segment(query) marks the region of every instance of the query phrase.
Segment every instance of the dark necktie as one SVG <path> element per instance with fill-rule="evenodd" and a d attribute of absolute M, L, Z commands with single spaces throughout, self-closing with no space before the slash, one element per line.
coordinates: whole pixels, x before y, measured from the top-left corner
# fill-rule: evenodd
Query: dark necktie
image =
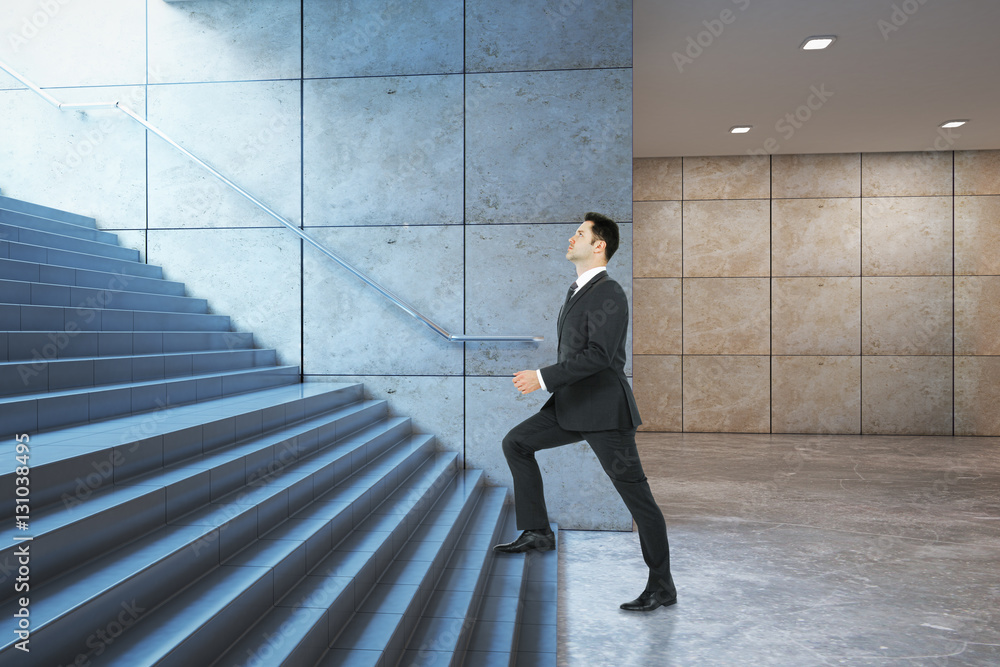
<path fill-rule="evenodd" d="M 574 294 L 577 288 L 577 283 L 574 281 L 570 287 L 567 294 L 566 299 L 567 304 L 568 302 Z"/>

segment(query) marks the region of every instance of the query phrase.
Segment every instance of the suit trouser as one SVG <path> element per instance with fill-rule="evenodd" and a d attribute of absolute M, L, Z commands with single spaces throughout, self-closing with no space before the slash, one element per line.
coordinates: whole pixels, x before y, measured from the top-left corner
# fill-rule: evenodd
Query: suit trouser
<path fill-rule="evenodd" d="M 643 558 L 650 571 L 646 590 L 674 592 L 674 585 L 670 574 L 668 542 L 665 521 L 653 497 L 639 459 L 635 439 L 636 428 L 588 432 L 565 431 L 558 425 L 554 408 L 548 407 L 513 428 L 503 440 L 503 450 L 513 477 L 516 519 L 519 531 L 547 528 L 549 524 L 544 497 L 542 477 L 535 457 L 537 451 L 586 440 L 594 452 L 636 522 Z"/>

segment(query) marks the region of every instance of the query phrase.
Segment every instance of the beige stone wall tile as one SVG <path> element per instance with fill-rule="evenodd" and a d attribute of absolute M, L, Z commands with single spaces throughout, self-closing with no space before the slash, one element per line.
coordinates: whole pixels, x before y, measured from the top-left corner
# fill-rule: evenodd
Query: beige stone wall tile
<path fill-rule="evenodd" d="M 861 210 L 860 198 L 825 199 L 793 199 L 772 201 L 772 271 L 775 276 L 860 276 Z"/>
<path fill-rule="evenodd" d="M 862 433 L 869 434 L 949 435 L 952 431 L 952 357 L 889 356 L 885 357 L 864 357 L 862 361 Z"/>
<path fill-rule="evenodd" d="M 639 431 L 657 431 L 678 432 L 682 430 L 681 379 L 681 356 L 644 355 L 636 354 L 633 358 L 633 389 L 642 422 Z"/>
<path fill-rule="evenodd" d="M 952 153 L 944 151 L 896 153 L 866 153 L 862 155 L 862 197 L 897 196 L 927 196 L 952 194 Z"/>
<path fill-rule="evenodd" d="M 765 199 L 770 197 L 770 176 L 769 157 L 765 155 L 742 155 L 732 156 L 689 157 L 683 158 L 684 200 L 717 199 Z"/>
<path fill-rule="evenodd" d="M 1000 275 L 1000 196 L 955 196 L 955 272 L 959 275 Z"/>
<path fill-rule="evenodd" d="M 874 277 L 862 279 L 862 353 L 874 355 L 952 355 L 952 277 Z"/>
<path fill-rule="evenodd" d="M 735 277 L 766 276 L 770 275 L 770 225 L 769 202 L 765 200 L 755 201 L 722 201 L 684 202 L 683 245 L 684 276 L 689 277 Z"/>
<path fill-rule="evenodd" d="M 680 200 L 682 196 L 682 158 L 639 158 L 633 159 L 633 200 L 638 201 L 667 200 Z"/>
<path fill-rule="evenodd" d="M 681 354 L 681 278 L 644 278 L 633 280 L 633 353 L 637 355 L 644 354 Z"/>
<path fill-rule="evenodd" d="M 772 280 L 772 306 L 771 315 L 772 355 L 860 355 L 861 301 L 860 278 L 828 278 L 776 278 Z"/>
<path fill-rule="evenodd" d="M 682 266 L 681 202 L 634 202 L 633 207 L 633 276 L 638 277 L 680 277 Z"/>
<path fill-rule="evenodd" d="M 772 198 L 811 198 L 860 197 L 861 165 L 861 156 L 857 153 L 841 154 L 773 155 L 771 165 Z"/>
<path fill-rule="evenodd" d="M 862 200 L 862 275 L 951 275 L 953 260 L 952 227 L 952 197 L 886 197 Z"/>
<path fill-rule="evenodd" d="M 1000 195 L 1000 150 L 984 150 L 980 151 L 955 151 L 955 195 Z"/>
<path fill-rule="evenodd" d="M 772 430 L 776 433 L 793 433 L 860 434 L 860 410 L 861 388 L 860 384 L 861 356 L 773 356 L 772 361 Z"/>
<path fill-rule="evenodd" d="M 1000 355 L 1000 276 L 960 276 L 955 279 L 955 355 Z"/>
<path fill-rule="evenodd" d="M 765 433 L 770 431 L 769 418 L 770 391 L 769 386 L 769 356 L 694 356 L 688 355 L 683 358 L 683 403 L 685 431 L 698 432 L 736 432 Z"/>
<path fill-rule="evenodd" d="M 703 279 L 685 279 L 683 287 L 683 342 L 685 354 L 702 354 L 719 355 L 736 354 L 765 355 L 769 353 L 769 280 L 765 278 L 707 278 Z"/>
<path fill-rule="evenodd" d="M 975 436 L 1000 436 L 1000 412 L 997 408 L 1000 403 L 1000 356 L 960 356 L 955 358 L 955 434 Z"/>

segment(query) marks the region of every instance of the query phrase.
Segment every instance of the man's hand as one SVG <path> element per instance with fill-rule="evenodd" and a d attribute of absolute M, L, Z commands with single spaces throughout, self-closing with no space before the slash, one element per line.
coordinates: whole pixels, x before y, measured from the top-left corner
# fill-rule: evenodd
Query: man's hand
<path fill-rule="evenodd" d="M 517 389 L 523 394 L 527 394 L 541 388 L 541 386 L 535 370 L 523 370 L 514 375 L 513 381 Z"/>

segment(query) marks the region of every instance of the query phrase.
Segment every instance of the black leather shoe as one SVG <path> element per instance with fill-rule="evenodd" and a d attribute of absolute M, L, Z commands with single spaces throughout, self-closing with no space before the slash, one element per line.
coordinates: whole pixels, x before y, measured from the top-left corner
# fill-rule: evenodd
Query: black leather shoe
<path fill-rule="evenodd" d="M 620 608 L 624 610 L 648 612 L 656 609 L 661 606 L 669 606 L 675 604 L 677 600 L 676 592 L 669 594 L 664 592 L 644 591 L 639 597 L 634 600 L 621 604 Z"/>
<path fill-rule="evenodd" d="M 546 551 L 555 549 L 555 536 L 551 529 L 543 530 L 525 530 L 514 542 L 498 544 L 494 546 L 494 551 L 505 553 L 520 553 L 532 550 Z"/>

